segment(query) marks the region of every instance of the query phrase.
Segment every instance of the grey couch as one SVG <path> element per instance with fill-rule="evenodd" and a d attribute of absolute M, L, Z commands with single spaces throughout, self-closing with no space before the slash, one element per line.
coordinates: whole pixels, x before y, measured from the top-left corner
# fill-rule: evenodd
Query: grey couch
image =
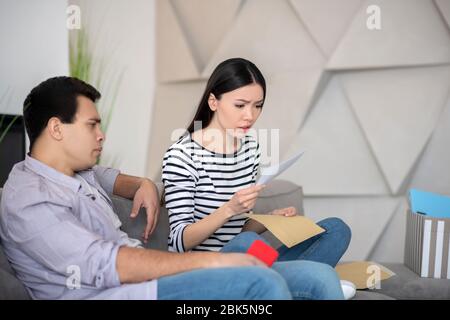
<path fill-rule="evenodd" d="M 438 280 L 421 278 L 401 264 L 384 264 L 397 274 L 393 277 L 383 282 L 381 290 L 358 290 L 357 294 L 354 299 L 358 300 L 401 299 L 450 299 L 450 280 Z M 275 180 L 263 191 L 254 208 L 254 212 L 267 212 L 280 207 L 295 206 L 300 214 L 304 214 L 303 205 L 303 193 L 301 187 L 287 181 Z M 27 291 L 20 281 L 16 278 L 12 269 L 4 254 L 0 244 L 0 300 L 9 299 L 30 299 Z M 123 224 L 122 229 L 134 238 L 140 238 L 146 222 L 145 212 L 141 212 L 137 218 L 133 220 L 129 218 L 132 202 L 118 197 L 112 197 L 114 207 Z M 162 207 L 157 228 L 149 240 L 147 247 L 156 249 L 167 250 L 168 223 L 167 211 Z M 276 247 L 281 243 L 267 231 L 264 236 Z"/>

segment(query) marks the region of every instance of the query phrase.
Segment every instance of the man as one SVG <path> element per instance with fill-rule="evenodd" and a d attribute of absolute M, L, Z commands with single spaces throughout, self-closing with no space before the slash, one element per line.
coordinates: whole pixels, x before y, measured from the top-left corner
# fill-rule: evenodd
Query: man
<path fill-rule="evenodd" d="M 140 206 L 147 209 L 147 224 L 144 234 L 145 239 L 154 231 L 157 222 L 159 210 L 157 189 L 151 180 L 121 174 L 116 170 L 95 165 L 100 154 L 105 137 L 100 128 L 101 120 L 94 104 L 101 94 L 93 87 L 75 78 L 57 77 L 45 81 L 33 89 L 24 102 L 24 121 L 30 140 L 30 152 L 24 161 L 15 165 L 4 187 L 0 219 L 0 235 L 5 252 L 18 277 L 25 285 L 32 298 L 39 299 L 277 299 L 290 299 L 291 295 L 284 281 L 255 257 L 241 253 L 193 253 L 179 254 L 140 248 L 141 242 L 130 238 L 120 228 L 121 223 L 112 208 L 108 194 L 113 194 L 134 200 L 132 216 L 136 215 Z"/>

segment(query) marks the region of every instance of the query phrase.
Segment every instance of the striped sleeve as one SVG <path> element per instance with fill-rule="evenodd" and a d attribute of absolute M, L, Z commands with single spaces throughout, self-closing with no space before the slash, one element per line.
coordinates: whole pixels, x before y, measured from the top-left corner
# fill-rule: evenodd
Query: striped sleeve
<path fill-rule="evenodd" d="M 162 180 L 164 184 L 165 192 L 165 203 L 168 210 L 170 232 L 169 233 L 169 251 L 184 252 L 183 235 L 184 229 L 190 224 L 194 223 L 194 214 L 195 200 L 194 202 L 196 180 L 198 179 L 193 160 L 189 152 L 179 144 L 174 144 L 166 153 L 163 161 L 162 176 Z"/>
<path fill-rule="evenodd" d="M 259 173 L 260 157 L 260 152 L 261 154 L 259 143 L 257 143 L 256 148 L 254 162 L 252 174 L 252 182 L 256 184 L 256 180 Z"/>

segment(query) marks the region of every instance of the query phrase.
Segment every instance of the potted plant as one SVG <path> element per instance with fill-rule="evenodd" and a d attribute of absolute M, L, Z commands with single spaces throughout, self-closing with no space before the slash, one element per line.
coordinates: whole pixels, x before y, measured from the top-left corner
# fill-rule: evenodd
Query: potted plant
<path fill-rule="evenodd" d="M 14 116 L 6 126 L 4 129 L 2 129 L 4 125 L 5 120 L 7 116 L 4 114 L 2 114 L 0 118 L 0 145 L 3 140 L 10 129 L 16 121 L 20 116 L 18 115 Z M 5 93 L 0 96 L 0 106 L 3 106 L 3 104 L 7 104 L 5 102 L 8 95 L 8 90 L 6 90 Z"/>
<path fill-rule="evenodd" d="M 93 53 L 93 49 L 90 44 L 88 35 L 84 28 L 72 30 L 70 36 L 69 50 L 70 64 L 70 75 L 93 85 L 102 93 L 102 98 L 97 104 L 99 113 L 102 119 L 101 126 L 102 131 L 106 134 L 108 130 L 113 112 L 115 107 L 119 87 L 123 76 L 123 72 L 117 72 L 107 75 L 106 71 L 107 63 L 104 58 L 94 58 Z M 111 166 L 117 166 L 119 160 L 117 156 L 110 157 L 103 155 L 96 162 Z M 105 80 L 108 75 L 108 81 Z"/>

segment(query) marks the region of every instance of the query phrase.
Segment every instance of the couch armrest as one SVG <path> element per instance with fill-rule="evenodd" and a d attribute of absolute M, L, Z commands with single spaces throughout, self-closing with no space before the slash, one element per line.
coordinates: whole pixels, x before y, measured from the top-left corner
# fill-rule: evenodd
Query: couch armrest
<path fill-rule="evenodd" d="M 116 213 L 122 223 L 122 230 L 128 234 L 132 238 L 143 240 L 142 235 L 145 229 L 146 223 L 146 214 L 145 209 L 141 208 L 138 215 L 135 219 L 130 218 L 130 215 L 132 207 L 132 201 L 124 198 L 112 195 L 111 199 Z M 149 248 L 163 250 L 167 251 L 168 245 L 168 219 L 167 210 L 164 208 L 160 208 L 160 214 L 157 226 L 154 232 L 149 238 L 148 242 L 144 247 Z"/>

